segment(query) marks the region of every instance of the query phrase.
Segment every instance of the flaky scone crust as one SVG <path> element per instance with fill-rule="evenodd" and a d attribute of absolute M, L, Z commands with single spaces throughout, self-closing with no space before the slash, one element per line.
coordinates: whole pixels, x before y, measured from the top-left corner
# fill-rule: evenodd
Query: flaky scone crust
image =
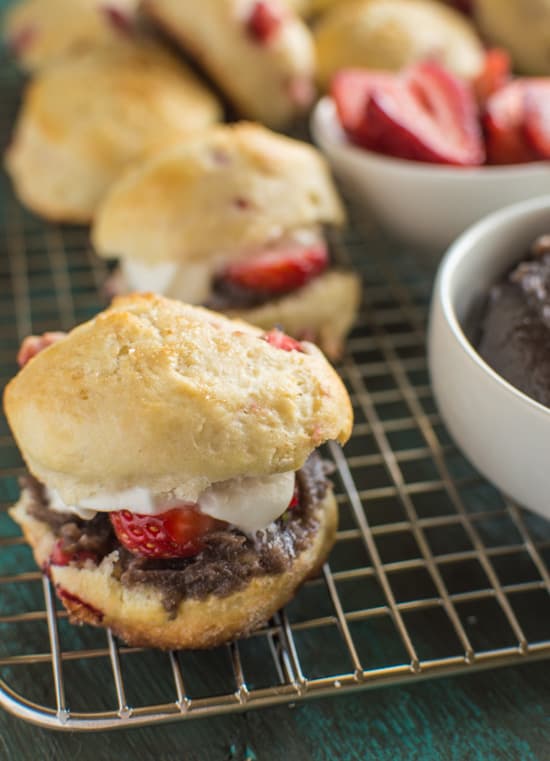
<path fill-rule="evenodd" d="M 416 61 L 431 58 L 439 59 L 452 71 L 461 76 L 473 77 L 480 71 L 483 60 L 483 48 L 473 26 L 461 13 L 434 0 L 362 0 L 358 2 L 338 4 L 322 16 L 315 29 L 318 80 L 322 87 L 327 88 L 332 76 L 340 69 L 352 67 L 375 69 L 398 70 Z"/>
<path fill-rule="evenodd" d="M 194 501 L 209 484 L 243 475 L 258 476 L 298 470 L 313 450 L 331 438 L 344 443 L 350 435 L 352 420 L 351 402 L 341 380 L 317 347 L 304 342 L 304 352 L 280 350 L 261 339 L 262 331 L 241 321 L 234 321 L 208 310 L 149 294 L 117 298 L 111 307 L 34 357 L 5 388 L 4 405 L 10 426 L 31 472 L 42 482 L 59 491 L 66 504 L 77 504 L 93 494 L 125 490 L 140 485 L 155 494 L 170 492 L 179 499 Z"/>
<path fill-rule="evenodd" d="M 9 46 L 13 45 L 18 62 L 27 71 L 38 71 L 63 56 L 108 43 L 116 44 L 125 33 L 109 21 L 107 7 L 127 18 L 130 24 L 134 21 L 139 0 L 109 0 L 108 4 L 101 0 L 22 0 L 11 5 L 5 15 L 2 35 Z"/>
<path fill-rule="evenodd" d="M 214 647 L 235 638 L 249 633 L 265 622 L 281 607 L 293 597 L 298 587 L 309 577 L 317 573 L 333 545 L 337 526 L 337 505 L 330 488 L 323 501 L 315 508 L 319 521 L 319 528 L 311 544 L 296 557 L 290 569 L 280 574 L 255 577 L 244 588 L 225 597 L 211 595 L 204 600 L 190 599 L 182 601 L 175 617 L 170 617 L 163 606 L 159 590 L 151 586 L 124 587 L 112 574 L 113 566 L 112 559 L 107 558 L 98 566 L 51 566 L 49 570 L 53 583 L 71 596 L 62 596 L 63 603 L 69 612 L 73 622 L 108 627 L 130 645 L 170 649 L 201 649 Z M 33 518 L 27 511 L 27 503 L 24 495 L 10 513 L 22 529 L 40 567 L 46 567 L 56 538 L 47 525 Z"/>
<path fill-rule="evenodd" d="M 6 154 L 6 167 L 21 201 L 35 212 L 52 220 L 72 222 L 90 222 L 98 203 L 114 180 L 131 164 L 210 125 L 221 117 L 221 108 L 216 99 L 178 59 L 152 42 L 141 39 L 82 52 L 46 68 L 27 87 L 12 142 Z"/>
<path fill-rule="evenodd" d="M 196 261 L 215 257 L 241 255 L 278 237 L 282 232 L 324 223 L 338 225 L 344 221 L 344 212 L 325 161 L 316 149 L 306 144 L 274 133 L 258 125 L 241 123 L 236 125 L 210 128 L 202 136 L 170 148 L 125 174 L 111 189 L 99 208 L 92 232 L 92 238 L 98 255 L 124 257 L 152 265 L 167 261 Z"/>
<path fill-rule="evenodd" d="M 200 6 L 196 6 L 196 0 L 143 0 L 143 11 L 163 27 L 186 51 L 198 61 L 239 110 L 241 115 L 264 123 L 275 128 L 282 127 L 301 111 L 309 106 L 313 93 L 312 87 L 315 63 L 313 42 L 309 29 L 292 10 L 281 3 L 284 18 L 277 32 L 267 45 L 252 39 L 246 28 L 246 20 L 254 4 L 254 0 L 201 0 Z M 312 93 L 303 102 L 293 96 L 293 81 L 299 88 L 304 86 Z"/>

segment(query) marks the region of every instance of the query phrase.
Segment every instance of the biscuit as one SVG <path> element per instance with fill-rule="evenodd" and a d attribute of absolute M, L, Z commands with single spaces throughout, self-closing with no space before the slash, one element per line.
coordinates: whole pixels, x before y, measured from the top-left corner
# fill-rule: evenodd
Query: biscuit
<path fill-rule="evenodd" d="M 193 0 L 144 0 L 144 12 L 161 25 L 205 70 L 243 116 L 263 122 L 272 127 L 282 127 L 310 105 L 314 95 L 314 49 L 310 31 L 296 14 L 280 0 L 202 0 L 198 6 Z M 259 24 L 255 26 L 251 20 L 256 8 L 261 6 Z"/>
<path fill-rule="evenodd" d="M 4 19 L 4 39 L 22 67 L 28 71 L 36 71 L 51 63 L 62 56 L 102 45 L 117 40 L 123 35 L 127 35 L 135 24 L 138 0 L 53 0 L 24 0 L 10 7 Z"/>
<path fill-rule="evenodd" d="M 332 361 L 341 357 L 345 338 L 355 322 L 361 298 L 361 285 L 359 277 L 353 272 L 330 270 L 316 278 L 299 290 L 259 306 L 248 309 L 227 311 L 228 316 L 239 317 L 266 329 L 278 326 L 287 333 L 295 337 L 309 336 L 309 340 L 313 340 Z"/>
<path fill-rule="evenodd" d="M 163 261 L 188 262 L 204 262 L 205 258 L 230 257 L 279 238 L 284 231 L 320 224 L 341 225 L 344 219 L 344 212 L 325 161 L 319 152 L 311 146 L 271 132 L 258 125 L 242 123 L 235 126 L 223 126 L 206 131 L 199 137 L 168 149 L 130 171 L 114 185 L 99 208 L 92 232 L 92 239 L 99 256 L 129 258 L 152 266 Z"/>
<path fill-rule="evenodd" d="M 14 138 L 6 155 L 6 166 L 21 201 L 33 211 L 52 220 L 79 223 L 90 222 L 98 203 L 114 180 L 133 162 L 171 143 L 181 140 L 221 118 L 221 109 L 216 99 L 182 63 L 155 44 L 143 40 L 138 43 L 123 42 L 84 52 L 46 68 L 28 86 L 15 130 Z"/>
<path fill-rule="evenodd" d="M 336 6 L 320 19 L 315 28 L 315 40 L 317 56 L 317 72 L 320 85 L 327 87 L 331 78 L 340 68 L 361 67 L 372 69 L 396 70 L 422 59 L 435 58 L 459 76 L 473 77 L 481 70 L 484 55 L 482 45 L 471 23 L 457 11 L 431 0 L 362 0 L 358 2 Z"/>
<path fill-rule="evenodd" d="M 510 53 L 517 69 L 525 74 L 542 76 L 550 74 L 550 0 L 498 0 L 476 0 L 473 4 L 475 18 L 487 40 L 492 44 L 505 47 Z"/>
<path fill-rule="evenodd" d="M 5 388 L 4 405 L 8 421 L 31 474 L 58 492 L 67 506 L 98 494 L 123 491 L 138 485 L 155 494 L 172 494 L 178 499 L 193 502 L 213 483 L 241 476 L 262 476 L 298 470 L 313 450 L 328 440 L 347 441 L 352 427 L 352 408 L 342 382 L 316 346 L 304 342 L 302 351 L 285 351 L 262 340 L 263 332 L 241 321 L 232 320 L 210 311 L 151 295 L 136 295 L 115 300 L 111 307 L 35 356 Z"/>

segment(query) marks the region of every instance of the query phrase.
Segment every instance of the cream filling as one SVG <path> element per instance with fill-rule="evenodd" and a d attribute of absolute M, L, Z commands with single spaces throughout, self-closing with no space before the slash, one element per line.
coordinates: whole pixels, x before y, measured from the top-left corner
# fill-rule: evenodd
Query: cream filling
<path fill-rule="evenodd" d="M 241 477 L 213 484 L 200 495 L 198 501 L 199 509 L 214 518 L 225 521 L 246 533 L 252 533 L 266 528 L 284 512 L 292 499 L 295 483 L 295 473 L 292 471 L 263 477 Z M 181 500 L 174 499 L 163 495 L 154 495 L 146 488 L 137 487 L 120 492 L 104 493 L 82 500 L 78 506 L 66 505 L 56 490 L 47 489 L 51 510 L 73 513 L 85 520 L 90 520 L 98 512 L 108 512 L 126 509 L 137 514 L 157 515 L 181 504 Z"/>
<path fill-rule="evenodd" d="M 254 252 L 249 251 L 243 254 L 223 252 L 209 257 L 207 261 L 189 262 L 166 261 L 153 265 L 130 259 L 122 259 L 120 265 L 128 291 L 152 291 L 172 298 L 176 298 L 192 304 L 201 304 L 208 300 L 211 293 L 211 283 L 215 273 L 221 269 L 225 263 L 236 261 L 240 258 L 253 258 Z M 298 243 L 308 247 L 323 239 L 322 228 L 315 226 L 313 227 L 293 230 L 255 250 L 256 253 Z"/>

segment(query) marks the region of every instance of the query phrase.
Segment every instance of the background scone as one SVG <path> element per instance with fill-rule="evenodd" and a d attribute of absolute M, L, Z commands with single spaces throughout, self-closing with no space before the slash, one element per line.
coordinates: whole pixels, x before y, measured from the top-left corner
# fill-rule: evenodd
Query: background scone
<path fill-rule="evenodd" d="M 472 25 L 461 13 L 432 0 L 361 0 L 354 3 L 336 6 L 321 18 L 315 29 L 315 39 L 317 55 L 317 72 L 319 81 L 325 88 L 335 73 L 341 68 L 360 67 L 375 69 L 398 70 L 407 65 L 426 58 L 435 58 L 456 74 L 472 78 L 480 71 L 483 61 L 483 48 Z"/>
<path fill-rule="evenodd" d="M 492 44 L 505 47 L 511 54 L 514 64 L 520 72 L 533 75 L 550 75 L 550 0 L 478 0 L 473 3 L 475 18 L 488 41 Z"/>
<path fill-rule="evenodd" d="M 216 99 L 179 60 L 153 43 L 143 40 L 138 43 L 123 42 L 74 55 L 46 68 L 28 85 L 12 142 L 6 155 L 6 166 L 21 201 L 38 214 L 57 221 L 86 222 L 90 220 L 98 202 L 112 182 L 132 162 L 211 124 L 221 117 L 221 108 Z"/>
<path fill-rule="evenodd" d="M 284 0 L 201 0 L 200 4 L 192 0 L 144 0 L 144 11 L 178 41 L 187 52 L 199 62 L 236 107 L 241 115 L 263 122 L 272 127 L 282 127 L 309 106 L 314 96 L 314 50 L 310 31 Z"/>
<path fill-rule="evenodd" d="M 275 134 L 257 125 L 243 123 L 232 126 L 214 127 L 199 137 L 164 151 L 125 175 L 115 184 L 99 208 L 92 234 L 97 253 L 105 257 L 121 257 L 122 290 L 152 290 L 192 303 L 202 303 L 245 318 L 267 329 L 277 324 L 292 335 L 317 341 L 330 356 L 338 355 L 343 339 L 355 319 L 359 298 L 359 281 L 355 274 L 331 269 L 322 225 L 338 226 L 344 221 L 344 212 L 322 155 L 309 145 Z"/>
<path fill-rule="evenodd" d="M 20 523 L 40 565 L 48 570 L 62 601 L 76 620 L 107 626 L 132 644 L 172 648 L 210 647 L 247 632 L 271 616 L 322 563 L 334 539 L 337 511 L 323 461 L 314 450 L 327 440 L 347 441 L 352 425 L 351 405 L 343 384 L 315 345 L 297 343 L 278 331 L 267 334 L 243 322 L 233 321 L 206 310 L 153 296 L 136 296 L 116 300 L 112 307 L 38 353 L 7 386 L 4 401 L 7 417 L 31 475 L 11 515 Z"/>
<path fill-rule="evenodd" d="M 27 70 L 34 71 L 41 68 L 62 56 L 104 44 L 126 35 L 136 22 L 137 8 L 139 0 L 22 0 L 10 6 L 3 20 L 3 36 L 7 45 L 16 57 L 20 65 Z"/>

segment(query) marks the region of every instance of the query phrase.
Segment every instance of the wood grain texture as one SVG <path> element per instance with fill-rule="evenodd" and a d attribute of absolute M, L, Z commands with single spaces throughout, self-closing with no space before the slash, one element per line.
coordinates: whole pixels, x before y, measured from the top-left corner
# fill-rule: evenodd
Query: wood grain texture
<path fill-rule="evenodd" d="M 0 759 L 10 761 L 53 759 L 57 761 L 123 761 L 127 759 L 165 761 L 269 761 L 277 759 L 288 761 L 357 761 L 498 761 L 547 761 L 550 757 L 550 661 L 464 677 L 380 690 L 304 704 L 291 708 L 270 709 L 246 714 L 122 732 L 67 735 L 37 729 L 5 714 L 0 714 Z"/>

